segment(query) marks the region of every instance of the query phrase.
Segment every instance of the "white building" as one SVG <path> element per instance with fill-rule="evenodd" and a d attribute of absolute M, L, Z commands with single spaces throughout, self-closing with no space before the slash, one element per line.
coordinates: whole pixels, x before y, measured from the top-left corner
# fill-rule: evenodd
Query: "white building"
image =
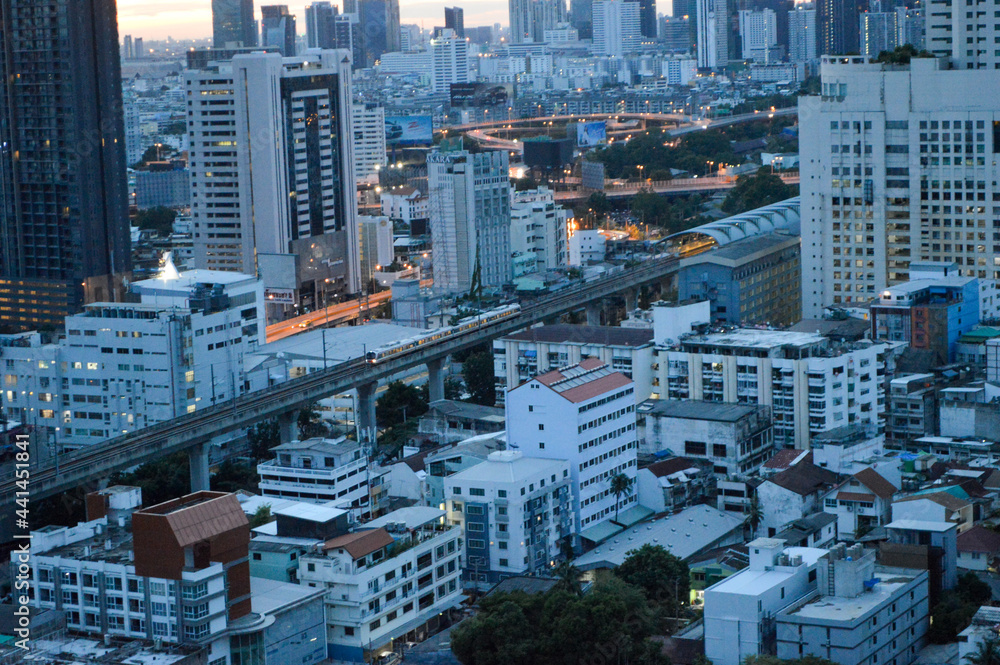
<path fill-rule="evenodd" d="M 664 57 L 661 61 L 661 75 L 665 78 L 668 85 L 687 85 L 696 77 L 697 71 L 697 59 L 679 55 L 677 56 Z"/>
<path fill-rule="evenodd" d="M 268 287 L 287 280 L 288 263 L 275 269 L 261 259 L 265 255 L 290 255 L 309 249 L 311 262 L 294 276 L 295 286 L 314 298 L 319 282 L 327 292 L 356 293 L 359 289 L 357 210 L 351 92 L 350 54 L 343 50 L 314 50 L 294 58 L 283 58 L 274 52 L 236 55 L 231 62 L 209 64 L 205 69 L 188 71 L 190 157 L 195 266 L 260 274 Z"/>
<path fill-rule="evenodd" d="M 777 652 L 778 659 L 796 659 L 808 654 L 843 665 L 864 665 L 878 663 L 908 664 L 914 661 L 925 643 L 929 614 L 928 591 L 928 575 L 926 571 L 876 566 L 874 550 L 864 550 L 859 544 L 849 549 L 840 544 L 821 557 L 817 565 L 817 593 L 803 599 L 794 606 L 780 611 L 776 618 Z"/>
<path fill-rule="evenodd" d="M 415 220 L 426 220 L 429 216 L 429 208 L 428 197 L 422 194 L 419 189 L 411 186 L 400 186 L 382 192 L 380 196 L 381 213 L 393 220 L 397 220 L 409 224 Z"/>
<path fill-rule="evenodd" d="M 574 523 L 568 461 L 524 456 L 519 450 L 491 452 L 487 460 L 445 478 L 445 491 L 448 522 L 464 530 L 465 557 L 463 561 L 464 578 L 468 584 L 480 588 L 489 588 L 508 576 L 548 574 L 554 561 L 561 556 L 561 543 L 572 535 Z"/>
<path fill-rule="evenodd" d="M 636 493 L 617 497 L 610 490 L 610 479 L 622 473 L 635 481 L 637 466 L 637 455 L 634 385 L 628 378 L 596 359 L 585 359 L 578 364 L 542 374 L 508 392 L 506 404 L 508 447 L 532 456 L 569 461 L 573 486 L 575 525 L 574 532 L 586 537 L 594 527 L 637 505 Z"/>
<path fill-rule="evenodd" d="M 597 230 L 576 230 L 569 238 L 568 244 L 569 248 L 569 266 L 582 266 L 605 261 L 607 237 Z"/>
<path fill-rule="evenodd" d="M 468 52 L 468 43 L 465 38 L 459 37 L 453 29 L 446 28 L 441 30 L 439 35 L 430 41 L 430 49 L 432 56 L 432 88 L 434 93 L 449 93 L 451 85 L 457 83 L 466 83 L 470 81 L 470 74 Z"/>
<path fill-rule="evenodd" d="M 410 51 L 406 52 L 396 52 L 384 53 L 380 58 L 377 68 L 381 74 L 415 74 L 425 78 L 429 82 L 433 74 L 433 54 L 429 51 Z"/>
<path fill-rule="evenodd" d="M 326 541 L 320 552 L 299 556 L 298 578 L 303 585 L 327 589 L 326 611 L 328 656 L 337 661 L 368 662 L 392 649 L 392 641 L 414 630 L 433 630 L 438 626 L 440 613 L 461 603 L 460 529 L 444 522 L 445 511 L 429 507 L 416 506 L 401 509 L 367 523 L 353 532 Z"/>
<path fill-rule="evenodd" d="M 742 58 L 767 63 L 775 59 L 773 50 L 777 45 L 777 20 L 776 13 L 770 9 L 760 10 L 739 10 L 739 29 L 741 40 Z"/>
<path fill-rule="evenodd" d="M 6 417 L 35 426 L 52 427 L 58 446 L 74 448 L 95 443 L 234 398 L 244 392 L 244 356 L 256 350 L 264 339 L 263 290 L 259 279 L 233 272 L 197 270 L 177 274 L 170 263 L 163 277 L 134 282 L 130 289 L 142 299 L 139 303 L 94 303 L 65 320 L 66 336 L 55 343 L 43 345 L 37 333 L 0 336 L 0 357 L 4 358 L 4 410 Z"/>
<path fill-rule="evenodd" d="M 827 550 L 804 547 L 785 548 L 782 540 L 759 538 L 749 543 L 749 566 L 706 589 L 704 593 L 704 618 L 705 656 L 716 665 L 740 665 L 747 656 L 774 653 L 776 639 L 774 617 L 781 611 L 805 597 L 816 589 L 817 563 Z"/>
<path fill-rule="evenodd" d="M 801 96 L 799 114 L 801 126 L 803 318 L 821 318 L 825 306 L 853 307 L 871 300 L 887 287 L 910 280 L 910 262 L 927 261 L 957 263 L 963 276 L 979 278 L 981 293 L 993 293 L 1000 270 L 993 262 L 1000 246 L 992 241 L 993 198 L 997 193 L 998 170 L 990 156 L 995 148 L 991 128 L 1000 115 L 1000 71 L 949 71 L 942 60 L 914 58 L 908 66 L 867 63 L 860 57 L 822 59 L 822 96 Z M 995 304 L 981 299 L 981 312 L 993 311 Z"/>
<path fill-rule="evenodd" d="M 729 27 L 728 0 L 697 0 L 696 18 L 697 38 L 696 37 L 698 67 L 705 69 L 720 69 L 728 65 L 729 53 Z"/>
<path fill-rule="evenodd" d="M 890 523 L 892 515 L 892 499 L 898 488 L 872 468 L 866 468 L 854 474 L 824 496 L 823 511 L 838 516 L 838 533 L 845 539 L 854 540 L 859 534 Z"/>
<path fill-rule="evenodd" d="M 749 329 L 736 329 L 729 332 L 686 336 L 677 343 L 657 349 L 658 380 L 661 396 L 670 398 L 767 405 L 772 408 L 775 441 L 778 446 L 794 445 L 799 448 L 808 448 L 811 435 L 856 423 L 882 424 L 885 409 L 884 382 L 889 345 L 864 342 L 853 344 L 834 344 L 827 338 L 811 333 Z"/>
<path fill-rule="evenodd" d="M 642 38 L 640 27 L 640 3 L 627 0 L 596 0 L 593 4 L 593 52 L 598 55 L 621 57 L 635 53 L 639 48 Z"/>
<path fill-rule="evenodd" d="M 1000 37 L 1000 27 L 993 21 L 983 18 L 995 16 L 994 12 L 1000 10 L 1000 4 L 993 0 L 978 5 L 975 12 L 969 13 L 965 5 L 957 0 L 932 0 L 923 6 L 926 22 L 926 48 L 936 55 L 949 57 L 955 69 L 970 70 L 994 70 L 1000 62 L 1000 56 L 993 46 Z"/>
<path fill-rule="evenodd" d="M 798 4 L 794 10 L 788 11 L 788 60 L 793 63 L 806 63 L 815 60 L 817 55 L 816 9 L 806 4 Z"/>
<path fill-rule="evenodd" d="M 509 157 L 506 151 L 487 151 L 475 154 L 464 150 L 437 150 L 427 155 L 431 233 L 434 250 L 432 254 L 435 289 L 445 293 L 468 292 L 477 273 L 482 287 L 497 288 L 511 281 Z"/>
<path fill-rule="evenodd" d="M 585 358 L 597 358 L 634 382 L 636 402 L 648 398 L 652 389 L 652 368 L 654 353 L 651 330 L 621 328 L 608 326 L 592 326 L 555 324 L 534 327 L 493 341 L 494 374 L 498 402 L 503 403 L 507 390 L 526 382 L 536 375 L 580 362 Z"/>
<path fill-rule="evenodd" d="M 336 440 L 315 438 L 302 441 L 296 440 L 271 448 L 277 458 L 259 464 L 257 468 L 260 479 L 260 492 L 263 497 L 289 499 L 314 503 L 320 503 L 350 511 L 358 521 L 377 514 L 382 503 L 388 499 L 384 471 L 373 462 L 360 444 L 343 438 Z"/>
<path fill-rule="evenodd" d="M 384 107 L 373 104 L 354 104 L 352 114 L 354 155 L 355 159 L 355 177 L 360 181 L 372 180 L 377 182 L 378 171 L 386 166 L 387 162 Z"/>
<path fill-rule="evenodd" d="M 567 227 L 572 211 L 556 204 L 553 193 L 549 188 L 541 187 L 537 189 L 512 193 L 510 239 L 512 253 L 533 255 L 535 271 L 539 272 L 566 266 L 568 259 Z"/>

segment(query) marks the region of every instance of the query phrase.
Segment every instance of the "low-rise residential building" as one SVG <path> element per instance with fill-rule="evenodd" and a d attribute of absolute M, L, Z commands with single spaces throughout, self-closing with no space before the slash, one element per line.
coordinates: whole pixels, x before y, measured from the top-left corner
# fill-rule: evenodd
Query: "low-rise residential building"
<path fill-rule="evenodd" d="M 1000 556 L 1000 534 L 993 530 L 977 525 L 958 535 L 956 543 L 957 547 L 957 567 L 968 570 L 980 571 L 995 570 Z"/>
<path fill-rule="evenodd" d="M 895 519 L 885 528 L 889 540 L 879 543 L 879 562 L 887 566 L 925 570 L 928 571 L 930 605 L 934 606 L 938 601 L 943 591 L 954 588 L 957 583 L 957 525 L 948 522 L 918 519 Z"/>
<path fill-rule="evenodd" d="M 837 529 L 841 539 L 852 540 L 877 527 L 887 525 L 892 519 L 892 498 L 898 488 L 871 468 L 866 468 L 854 474 L 838 485 L 825 495 L 823 503 L 823 511 L 835 515 L 838 521 Z"/>
<path fill-rule="evenodd" d="M 884 409 L 886 364 L 890 357 L 890 346 L 886 344 L 861 343 L 836 343 L 818 334 L 756 329 L 736 329 L 726 332 L 684 336 L 674 344 L 656 348 L 657 383 L 661 394 L 670 399 L 755 404 L 771 407 L 775 444 L 781 447 L 790 446 L 807 449 L 812 435 L 854 423 L 880 425 Z"/>
<path fill-rule="evenodd" d="M 572 215 L 572 211 L 556 204 L 553 191 L 545 187 L 540 187 L 536 189 L 511 193 L 511 213 L 510 236 L 511 251 L 515 255 L 526 255 L 530 257 L 530 268 L 525 272 L 538 272 L 565 267 L 568 261 L 568 221 Z"/>
<path fill-rule="evenodd" d="M 886 447 L 895 450 L 908 450 L 911 443 L 917 438 L 938 434 L 938 399 L 934 375 L 925 373 L 920 373 L 894 377 L 890 382 L 885 419 Z"/>
<path fill-rule="evenodd" d="M 427 413 L 422 416 L 418 424 L 418 435 L 436 440 L 439 444 L 454 443 L 483 434 L 491 434 L 503 432 L 505 424 L 503 408 L 486 406 L 454 400 L 438 400 L 430 403 Z"/>
<path fill-rule="evenodd" d="M 712 321 L 737 325 L 764 324 L 780 326 L 795 324 L 801 317 L 801 288 L 800 237 L 796 235 L 770 233 L 736 241 L 710 251 L 681 259 L 677 276 L 678 296 L 679 300 L 694 299 L 711 301 Z"/>
<path fill-rule="evenodd" d="M 395 221 L 400 221 L 411 225 L 416 221 L 426 221 L 429 217 L 429 198 L 418 189 L 412 186 L 404 185 L 385 190 L 380 194 L 380 202 L 382 214 Z"/>
<path fill-rule="evenodd" d="M 983 606 L 979 608 L 972 618 L 970 625 L 963 630 L 958 636 L 958 663 L 969 663 L 968 657 L 976 653 L 983 642 L 989 639 L 995 639 L 997 632 L 997 625 L 1000 625 L 1000 607 Z"/>
<path fill-rule="evenodd" d="M 338 440 L 317 438 L 285 443 L 271 449 L 277 458 L 259 464 L 260 490 L 264 497 L 283 498 L 316 503 L 323 503 L 349 510 L 360 520 L 376 515 L 388 493 L 383 481 L 384 471 L 372 462 L 361 444 L 342 437 Z"/>
<path fill-rule="evenodd" d="M 491 453 L 506 449 L 506 438 L 503 432 L 478 435 L 431 452 L 424 457 L 424 469 L 426 473 L 427 501 L 429 505 L 444 508 L 447 497 L 444 487 L 445 479 L 453 474 L 474 466 L 486 460 Z"/>
<path fill-rule="evenodd" d="M 837 516 L 829 513 L 819 512 L 793 521 L 775 535 L 775 539 L 784 540 L 789 547 L 803 547 L 826 548 L 832 547 L 838 539 L 837 526 Z"/>
<path fill-rule="evenodd" d="M 756 490 L 762 513 L 759 531 L 771 537 L 790 522 L 821 510 L 823 506 L 823 499 L 838 481 L 838 474 L 817 466 L 808 461 L 803 461 L 796 465 L 767 478 L 758 486 Z"/>
<path fill-rule="evenodd" d="M 460 603 L 460 529 L 445 523 L 445 510 L 416 506 L 398 510 L 368 523 L 354 531 L 325 541 L 320 551 L 299 557 L 299 579 L 301 584 L 326 590 L 327 656 L 332 659 L 353 662 L 370 662 L 391 651 L 394 641 L 419 631 L 425 634 L 441 627 L 441 614 Z"/>
<path fill-rule="evenodd" d="M 812 440 L 811 452 L 814 464 L 837 473 L 850 474 L 870 464 L 872 459 L 884 456 L 884 435 L 879 433 L 877 427 L 871 424 L 846 426 L 815 435 Z"/>
<path fill-rule="evenodd" d="M 685 457 L 675 457 L 658 461 L 640 469 L 637 474 L 637 490 L 640 504 L 651 509 L 656 513 L 676 513 L 685 508 L 694 505 L 712 503 L 715 495 L 716 477 L 709 462 Z"/>
<path fill-rule="evenodd" d="M 561 544 L 572 535 L 573 521 L 569 466 L 567 461 L 524 456 L 520 451 L 508 450 L 491 453 L 486 461 L 448 477 L 445 482 L 449 523 L 463 529 L 464 556 L 463 575 L 469 586 L 486 590 L 506 577 L 520 575 L 544 575 L 561 555 Z"/>
<path fill-rule="evenodd" d="M 887 287 L 870 306 L 872 339 L 906 342 L 912 349 L 925 349 L 932 352 L 938 363 L 954 362 L 958 340 L 980 322 L 979 281 L 973 277 L 961 277 L 954 274 L 958 269 L 951 265 L 950 275 L 931 279 L 918 279 Z"/>
<path fill-rule="evenodd" d="M 636 401 L 646 399 L 652 391 L 653 335 L 652 330 L 621 329 L 617 327 L 556 324 L 536 327 L 495 340 L 493 344 L 495 385 L 498 402 L 503 403 L 506 391 L 527 381 L 538 374 L 581 362 L 585 358 L 596 358 L 628 377 L 635 383 Z"/>
<path fill-rule="evenodd" d="M 634 382 L 598 359 L 588 358 L 575 365 L 544 373 L 509 391 L 506 407 L 508 446 L 530 456 L 569 461 L 573 495 L 574 532 L 595 542 L 602 540 L 600 534 L 589 531 L 637 505 L 636 493 L 617 497 L 611 489 L 611 479 L 623 474 L 634 482 L 637 470 L 637 454 Z"/>
<path fill-rule="evenodd" d="M 822 556 L 817 563 L 817 591 L 793 606 L 778 613 L 776 618 L 777 656 L 781 659 L 796 659 L 811 655 L 843 665 L 859 665 L 879 663 L 906 665 L 914 661 L 924 644 L 929 623 L 928 573 L 924 571 L 876 566 L 874 550 L 864 550 L 859 544 L 847 549 L 841 543 Z"/>
<path fill-rule="evenodd" d="M 749 543 L 749 566 L 706 589 L 704 593 L 704 616 L 705 656 L 716 665 L 739 665 L 749 656 L 775 653 L 777 636 L 775 618 L 779 612 L 799 601 L 816 590 L 817 563 L 828 550 L 805 547 L 785 547 L 784 541 L 768 538 L 757 538 Z"/>
<path fill-rule="evenodd" d="M 644 435 L 640 437 L 640 452 L 650 454 L 667 452 L 711 463 L 713 473 L 723 476 L 741 476 L 754 473 L 774 453 L 773 438 L 769 407 L 758 405 L 679 400 L 647 400 L 637 407 L 639 426 Z"/>
<path fill-rule="evenodd" d="M 961 490 L 953 491 L 934 488 L 898 498 L 892 504 L 892 520 L 923 520 L 955 523 L 959 534 L 971 528 L 974 524 L 974 505 Z"/>

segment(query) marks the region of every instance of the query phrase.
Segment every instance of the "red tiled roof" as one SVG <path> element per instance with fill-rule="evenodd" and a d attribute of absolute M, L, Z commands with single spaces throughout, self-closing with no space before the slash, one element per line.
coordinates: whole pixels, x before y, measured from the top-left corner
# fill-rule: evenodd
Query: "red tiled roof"
<path fill-rule="evenodd" d="M 356 560 L 389 545 L 394 542 L 392 537 L 384 528 L 374 529 L 349 533 L 326 541 L 323 547 L 324 551 L 335 549 L 344 549 Z"/>
<path fill-rule="evenodd" d="M 929 500 L 955 512 L 970 504 L 968 502 L 952 495 L 946 492 L 935 492 L 932 493 L 913 495 L 902 498 L 897 501 L 904 502 L 915 501 L 924 499 Z"/>
<path fill-rule="evenodd" d="M 957 551 L 995 553 L 1000 552 L 1000 534 L 992 530 L 976 525 L 967 531 L 958 535 L 957 540 Z"/>
<path fill-rule="evenodd" d="M 700 470 L 700 465 L 698 461 L 692 459 L 681 457 L 676 457 L 660 461 L 645 467 L 656 477 L 662 477 L 666 476 L 693 468 Z"/>
<path fill-rule="evenodd" d="M 874 470 L 870 468 L 866 468 L 854 474 L 853 478 L 857 479 L 861 483 L 879 497 L 883 499 L 888 499 L 892 497 L 898 489 L 895 486 Z"/>
<path fill-rule="evenodd" d="M 553 370 L 538 376 L 534 379 L 551 388 L 570 402 L 579 403 L 632 383 L 631 379 L 618 372 L 610 371 L 604 362 L 596 358 L 586 358 L 576 365 L 558 370 Z M 580 384 L 569 387 L 558 385 L 564 381 L 570 381 L 577 379 L 581 380 Z M 589 372 L 594 373 L 591 379 L 587 376 Z M 578 368 L 585 371 L 573 373 Z M 603 369 L 603 372 L 593 372 Z"/>
<path fill-rule="evenodd" d="M 189 506 L 180 506 L 164 516 L 173 533 L 178 545 L 183 547 L 207 540 L 222 533 L 241 526 L 248 526 L 249 522 L 236 496 L 231 493 L 199 502 Z"/>
<path fill-rule="evenodd" d="M 802 462 L 790 468 L 780 472 L 768 478 L 766 482 L 770 482 L 794 493 L 804 496 L 832 487 L 837 481 L 838 477 L 836 473 L 807 462 Z"/>
<path fill-rule="evenodd" d="M 763 466 L 770 469 L 786 469 L 801 461 L 805 461 L 805 455 L 812 455 L 807 451 L 796 449 L 782 449 L 770 458 Z"/>
<path fill-rule="evenodd" d="M 876 497 L 871 494 L 842 491 L 837 494 L 837 500 L 852 501 L 874 502 Z"/>
<path fill-rule="evenodd" d="M 616 373 L 606 376 L 577 387 L 562 392 L 561 395 L 568 400 L 575 403 L 583 402 L 618 388 L 631 384 L 631 380 L 622 374 Z"/>
<path fill-rule="evenodd" d="M 560 370 L 552 370 L 543 374 L 537 376 L 536 380 L 545 385 L 549 386 L 568 377 Z M 600 359 L 589 357 L 580 361 L 577 366 L 585 370 L 593 370 L 605 364 Z"/>

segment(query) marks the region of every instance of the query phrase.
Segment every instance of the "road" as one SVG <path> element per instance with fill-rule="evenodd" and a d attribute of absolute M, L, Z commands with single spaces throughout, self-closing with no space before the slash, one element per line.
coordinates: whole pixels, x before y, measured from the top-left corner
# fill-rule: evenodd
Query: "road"
<path fill-rule="evenodd" d="M 650 190 L 660 194 L 683 194 L 710 191 L 718 191 L 730 189 L 736 185 L 737 179 L 730 176 L 708 176 L 710 177 L 689 178 L 664 181 L 655 181 L 643 183 L 635 183 L 625 186 L 610 186 L 603 190 L 607 198 L 621 198 L 633 196 L 642 191 Z M 556 201 L 578 201 L 587 198 L 594 190 L 557 191 L 555 195 Z M 799 184 L 800 178 L 799 174 L 779 175 L 785 183 L 790 185 Z"/>

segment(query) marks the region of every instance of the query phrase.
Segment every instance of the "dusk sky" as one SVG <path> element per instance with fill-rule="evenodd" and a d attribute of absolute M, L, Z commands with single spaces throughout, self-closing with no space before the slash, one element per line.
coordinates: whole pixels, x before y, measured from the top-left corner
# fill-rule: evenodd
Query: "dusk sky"
<path fill-rule="evenodd" d="M 169 36 L 178 39 L 212 37 L 211 0 L 118 0 L 119 18 L 119 34 L 148 39 L 163 39 Z M 500 23 L 506 25 L 508 21 L 507 1 L 503 0 L 467 0 L 444 2 L 433 2 L 400 0 L 401 19 L 403 23 L 422 23 L 425 29 L 444 24 L 443 11 L 444 6 L 462 6 L 465 10 L 465 24 L 470 27 Z M 305 33 L 304 8 L 310 2 L 262 2 L 258 0 L 255 4 L 258 21 L 260 4 L 288 4 L 291 11 L 297 16 L 299 33 Z M 342 1 L 334 0 L 335 4 L 342 7 Z"/>

